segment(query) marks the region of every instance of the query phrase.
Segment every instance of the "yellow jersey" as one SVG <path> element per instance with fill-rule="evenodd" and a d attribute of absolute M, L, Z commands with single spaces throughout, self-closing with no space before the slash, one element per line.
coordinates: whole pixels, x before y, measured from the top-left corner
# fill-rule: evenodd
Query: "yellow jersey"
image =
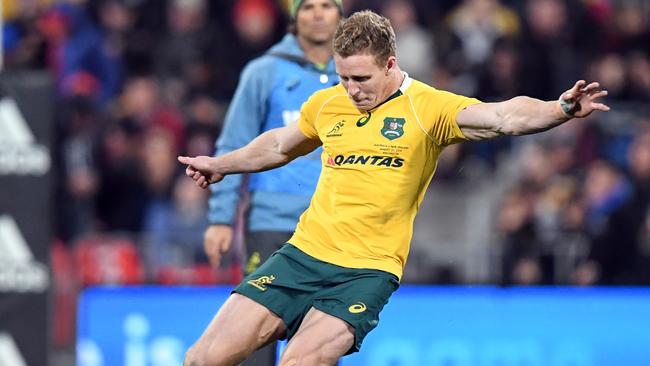
<path fill-rule="evenodd" d="M 375 269 L 389 272 L 401 278 L 410 246 L 414 219 L 436 167 L 438 158 L 444 147 L 466 139 L 456 123 L 456 115 L 463 109 L 480 101 L 433 88 L 411 78 L 407 75 L 398 92 L 382 104 L 367 112 L 361 111 L 353 105 L 341 84 L 315 93 L 303 104 L 298 125 L 304 135 L 312 139 L 318 139 L 323 143 L 322 163 L 323 167 L 315 193 L 308 208 L 301 216 L 295 232 L 289 242 L 310 256 L 342 267 Z"/>

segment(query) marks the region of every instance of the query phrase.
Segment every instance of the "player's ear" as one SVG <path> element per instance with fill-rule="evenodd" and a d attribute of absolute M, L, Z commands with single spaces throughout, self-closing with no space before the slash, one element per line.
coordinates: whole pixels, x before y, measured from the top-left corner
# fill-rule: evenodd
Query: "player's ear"
<path fill-rule="evenodd" d="M 388 75 L 391 70 L 396 66 L 396 60 L 395 56 L 390 56 L 387 61 L 386 66 L 386 75 Z"/>

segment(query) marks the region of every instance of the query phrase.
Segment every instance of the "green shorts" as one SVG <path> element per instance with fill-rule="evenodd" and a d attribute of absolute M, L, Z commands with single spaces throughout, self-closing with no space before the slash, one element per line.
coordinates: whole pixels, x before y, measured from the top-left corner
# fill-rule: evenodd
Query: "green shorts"
<path fill-rule="evenodd" d="M 291 338 L 297 331 L 304 317 L 311 307 L 346 321 L 355 329 L 355 342 L 348 354 L 359 351 L 363 340 L 368 333 L 377 326 L 380 312 L 393 292 L 399 287 L 399 281 L 395 275 L 379 270 L 345 268 L 321 261 L 304 253 L 291 244 L 286 244 L 272 255 L 267 261 L 254 272 L 247 276 L 233 291 L 249 298 L 265 306 L 283 320 L 287 328 L 287 338 Z"/>

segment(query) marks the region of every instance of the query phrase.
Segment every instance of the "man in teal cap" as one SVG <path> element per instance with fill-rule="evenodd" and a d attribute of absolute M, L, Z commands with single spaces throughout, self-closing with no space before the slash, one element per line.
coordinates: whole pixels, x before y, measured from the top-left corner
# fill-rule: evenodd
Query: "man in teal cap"
<path fill-rule="evenodd" d="M 289 0 L 291 1 L 291 10 L 290 8 L 292 19 L 295 19 L 296 15 L 297 12 L 303 2 L 303 0 L 292 0 L 294 1 Z M 332 0 L 339 9 L 339 10 L 342 15 L 343 10 L 342 5 L 342 0 Z"/>
<path fill-rule="evenodd" d="M 274 128 L 282 127 L 297 120 L 301 106 L 313 92 L 339 83 L 332 58 L 332 41 L 335 29 L 342 15 L 341 0 L 288 0 L 291 21 L 290 30 L 281 41 L 272 47 L 262 56 L 251 61 L 241 74 L 240 81 L 226 116 L 223 132 L 217 142 L 216 154 L 220 156 L 244 146 L 260 134 Z M 244 237 L 246 256 L 244 267 L 245 276 L 254 271 L 274 252 L 284 245 L 293 233 L 299 217 L 308 206 L 321 171 L 319 150 L 280 169 L 251 175 L 245 188 L 250 195 L 250 202 L 245 217 L 246 231 Z M 209 202 L 208 219 L 210 223 L 204 235 L 205 239 L 204 246 L 211 263 L 218 267 L 222 254 L 231 247 L 237 207 L 243 182 L 241 175 L 233 175 L 214 187 Z M 269 366 L 275 364 L 276 348 L 274 343 L 250 355 L 244 366 Z"/>

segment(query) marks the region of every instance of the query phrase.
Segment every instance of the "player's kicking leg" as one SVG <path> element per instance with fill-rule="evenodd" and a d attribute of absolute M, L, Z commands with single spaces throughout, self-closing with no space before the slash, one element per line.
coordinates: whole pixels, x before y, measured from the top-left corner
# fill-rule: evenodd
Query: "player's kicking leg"
<path fill-rule="evenodd" d="M 343 356 L 351 349 L 354 344 L 354 328 L 344 320 L 338 318 L 313 308 L 311 308 L 305 317 L 295 335 L 288 344 L 282 355 L 280 362 L 280 366 L 328 366 L 335 365 L 339 359 Z"/>
<path fill-rule="evenodd" d="M 265 307 L 244 296 L 235 293 L 228 298 L 197 342 L 187 352 L 183 366 L 233 366 L 238 364 L 254 351 L 260 347 L 281 337 L 286 333 L 286 328 L 282 320 Z"/>

